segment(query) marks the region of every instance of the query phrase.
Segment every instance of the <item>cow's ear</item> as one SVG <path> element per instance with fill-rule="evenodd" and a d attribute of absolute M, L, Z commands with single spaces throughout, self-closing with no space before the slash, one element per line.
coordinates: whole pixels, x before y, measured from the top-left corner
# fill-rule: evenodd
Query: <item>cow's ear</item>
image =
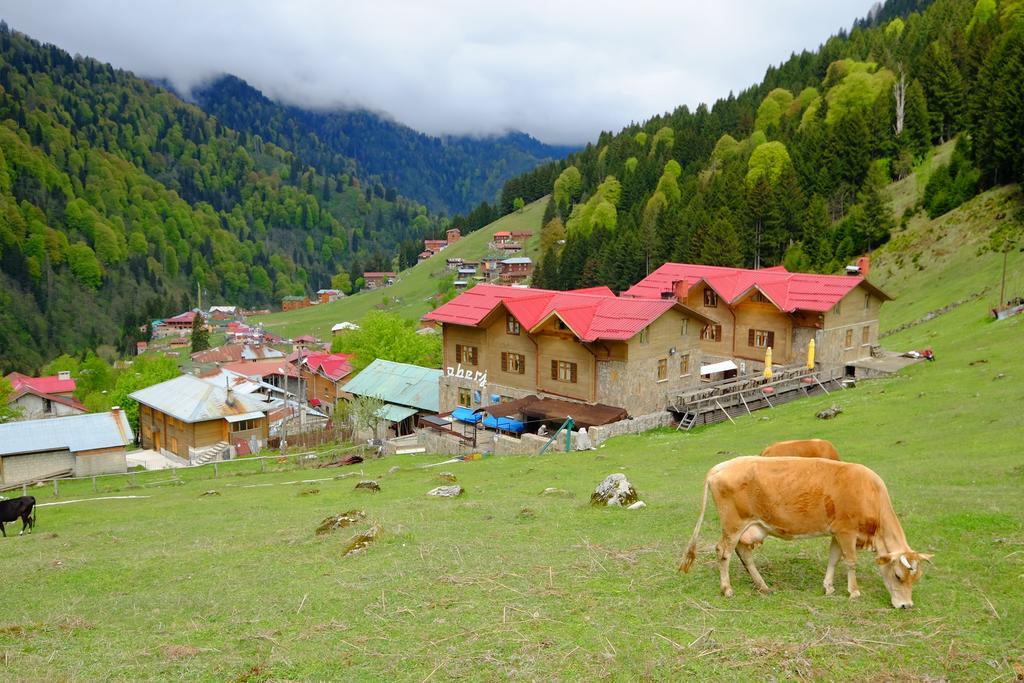
<path fill-rule="evenodd" d="M 933 556 L 932 554 L 916 553 L 916 557 L 920 560 L 929 563 L 931 563 Z"/>
<path fill-rule="evenodd" d="M 896 559 L 895 554 L 879 554 L 875 560 L 876 564 L 883 566 L 892 562 Z"/>

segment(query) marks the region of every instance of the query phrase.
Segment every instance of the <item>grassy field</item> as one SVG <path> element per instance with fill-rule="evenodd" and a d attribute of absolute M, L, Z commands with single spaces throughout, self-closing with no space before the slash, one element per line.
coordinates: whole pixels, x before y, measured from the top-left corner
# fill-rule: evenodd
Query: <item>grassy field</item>
<path fill-rule="evenodd" d="M 900 298 L 883 308 L 883 331 L 981 290 L 983 296 L 885 339 L 890 349 L 934 347 L 937 361 L 913 366 L 897 376 L 684 434 L 666 430 L 613 440 L 594 452 L 494 459 L 422 469 L 439 456 L 409 456 L 371 461 L 351 469 L 260 473 L 246 462 L 237 476 L 199 480 L 188 470 L 183 484 L 133 488 L 108 480 L 104 494 L 148 494 L 149 499 L 99 501 L 40 508 L 34 536 L 0 540 L 0 571 L 5 578 L 0 616 L 0 670 L 8 680 L 100 679 L 275 680 L 612 679 L 848 679 L 1013 680 L 1024 663 L 1024 465 L 1019 448 L 1024 426 L 1024 316 L 996 324 L 986 314 L 1002 261 L 990 254 L 976 256 L 982 237 L 965 237 L 965 227 L 983 236 L 998 213 L 1020 206 L 1015 188 L 989 193 L 938 222 L 912 221 L 899 242 L 875 256 L 875 280 Z M 713 511 L 705 522 L 698 565 L 689 576 L 675 571 L 698 510 L 703 475 L 712 464 L 777 440 L 812 436 L 832 439 L 846 459 L 867 464 L 885 478 L 912 547 L 936 556 L 915 592 L 915 610 L 893 611 L 868 553 L 861 554 L 861 600 L 821 595 L 828 540 L 769 541 L 756 555 L 774 595 L 759 596 L 737 562 L 733 562 L 734 599 L 720 598 L 712 546 L 718 530 Z M 315 537 L 314 528 L 328 515 L 359 508 L 383 528 L 381 539 L 359 555 L 342 556 L 353 530 Z M 639 511 L 595 509 L 586 502 L 595 484 L 612 471 L 627 474 L 649 507 Z M 453 471 L 468 493 L 456 501 L 427 498 L 440 470 Z M 62 487 L 60 499 L 95 496 L 86 482 Z M 374 495 L 353 489 L 361 476 L 379 479 L 382 490 Z M 813 414 L 834 402 L 844 409 L 839 418 L 821 422 Z M 545 487 L 564 488 L 571 497 L 541 497 Z M 41 503 L 54 502 L 49 487 L 35 492 Z"/>
<path fill-rule="evenodd" d="M 443 277 L 447 258 L 462 257 L 468 260 L 479 260 L 487 254 L 487 246 L 496 231 L 533 231 L 533 235 L 524 246 L 525 255 L 536 260 L 539 255 L 541 221 L 547 201 L 546 197 L 527 205 L 521 213 L 512 213 L 466 236 L 437 255 L 399 274 L 398 281 L 392 286 L 381 289 L 364 291 L 336 302 L 283 313 L 254 318 L 254 322 L 263 322 L 267 329 L 286 338 L 310 333 L 321 339 L 329 339 L 332 325 L 342 321 L 357 321 L 373 310 L 389 310 L 409 319 L 417 319 L 430 310 L 429 297 L 436 293 L 439 281 Z"/>

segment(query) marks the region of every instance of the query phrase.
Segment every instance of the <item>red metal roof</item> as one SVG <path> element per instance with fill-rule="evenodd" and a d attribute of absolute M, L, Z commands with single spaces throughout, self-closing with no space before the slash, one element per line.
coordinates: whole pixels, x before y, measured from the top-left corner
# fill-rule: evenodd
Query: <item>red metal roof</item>
<path fill-rule="evenodd" d="M 682 307 L 673 299 L 624 299 L 614 296 L 608 288 L 601 288 L 566 292 L 528 288 L 514 288 L 485 284 L 481 284 L 469 290 L 425 316 L 426 320 L 470 326 L 477 326 L 501 304 L 529 331 L 556 314 L 582 341 L 611 340 L 628 340 L 671 308 Z M 702 320 L 707 319 L 686 308 L 687 313 Z"/>
<path fill-rule="evenodd" d="M 310 335 L 302 335 L 294 338 L 293 341 L 295 343 L 314 343 L 317 341 L 316 338 Z"/>
<path fill-rule="evenodd" d="M 338 381 L 351 373 L 353 369 L 351 363 L 354 354 L 334 353 L 310 353 L 303 358 L 310 371 L 319 372 L 332 381 Z"/>
<path fill-rule="evenodd" d="M 15 392 L 26 386 L 41 394 L 69 394 L 74 392 L 77 384 L 73 378 L 62 380 L 58 376 L 30 377 L 17 372 L 12 372 L 5 377 L 10 383 Z"/>
<path fill-rule="evenodd" d="M 170 323 L 193 323 L 196 316 L 196 311 L 189 311 L 178 315 L 168 318 L 163 321 L 165 324 Z"/>
<path fill-rule="evenodd" d="M 757 288 L 781 310 L 787 312 L 802 310 L 822 312 L 829 310 L 854 288 L 863 283 L 873 292 L 885 299 L 891 298 L 860 276 L 790 273 L 781 266 L 758 270 L 690 264 L 666 263 L 622 294 L 626 297 L 659 298 L 676 291 L 676 284 L 680 282 L 682 295 L 692 287 L 702 282 L 706 284 L 731 305 Z"/>
<path fill-rule="evenodd" d="M 381 277 L 394 277 L 396 273 L 392 272 L 364 272 L 364 279 L 368 277 L 378 278 Z"/>

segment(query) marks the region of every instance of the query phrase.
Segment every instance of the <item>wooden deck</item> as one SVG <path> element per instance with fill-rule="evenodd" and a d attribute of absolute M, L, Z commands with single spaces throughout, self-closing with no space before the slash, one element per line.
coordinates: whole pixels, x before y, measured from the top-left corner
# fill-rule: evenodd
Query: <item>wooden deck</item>
<path fill-rule="evenodd" d="M 757 410 L 774 406 L 807 396 L 844 389 L 841 370 L 808 370 L 804 365 L 777 370 L 770 381 L 758 375 L 703 384 L 695 389 L 670 397 L 669 410 L 680 416 L 679 429 L 688 429 L 700 424 L 710 424 L 730 420 Z"/>

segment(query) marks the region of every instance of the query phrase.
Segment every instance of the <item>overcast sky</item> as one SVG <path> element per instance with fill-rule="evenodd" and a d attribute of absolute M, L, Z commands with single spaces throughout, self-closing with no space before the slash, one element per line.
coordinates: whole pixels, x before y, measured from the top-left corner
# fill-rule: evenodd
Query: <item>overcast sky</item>
<path fill-rule="evenodd" d="M 601 130 L 614 130 L 684 104 L 708 103 L 760 81 L 766 68 L 805 48 L 812 49 L 868 11 L 871 1 L 801 0 L 630 1 L 466 0 L 395 1 L 262 0 L 3 0 L 0 16 L 16 29 L 74 53 L 91 56 L 145 76 L 166 78 L 183 91 L 222 72 L 237 75 L 275 99 L 313 107 L 361 107 L 387 113 L 400 122 L 430 134 L 493 134 L 517 128 L 550 143 L 577 144 L 595 140 Z"/>

